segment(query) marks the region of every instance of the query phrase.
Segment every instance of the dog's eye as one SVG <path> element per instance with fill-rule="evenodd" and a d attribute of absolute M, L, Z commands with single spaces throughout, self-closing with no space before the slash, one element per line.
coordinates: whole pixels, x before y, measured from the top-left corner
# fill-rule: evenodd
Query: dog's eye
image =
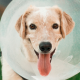
<path fill-rule="evenodd" d="M 55 22 L 52 26 L 53 29 L 57 29 L 58 28 L 58 24 L 56 23 Z"/>
<path fill-rule="evenodd" d="M 31 28 L 32 30 L 37 28 L 35 24 L 30 24 L 29 28 L 30 26 L 30 30 Z"/>

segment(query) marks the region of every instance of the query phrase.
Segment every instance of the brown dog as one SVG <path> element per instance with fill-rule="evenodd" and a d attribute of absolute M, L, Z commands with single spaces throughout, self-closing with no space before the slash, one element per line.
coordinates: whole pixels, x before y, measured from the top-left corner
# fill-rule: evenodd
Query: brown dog
<path fill-rule="evenodd" d="M 60 8 L 56 6 L 52 7 L 36 7 L 30 6 L 26 11 L 18 20 L 15 27 L 17 31 L 22 39 L 23 47 L 24 47 L 24 51 L 26 58 L 29 61 L 33 61 L 31 62 L 36 61 L 38 64 L 38 69 L 40 73 L 42 76 L 46 76 L 50 73 L 51 67 L 51 63 L 50 63 L 52 59 L 52 55 L 54 54 L 56 49 L 58 45 L 60 40 L 70 33 L 73 29 L 74 27 L 74 23 L 71 17 L 60 9 Z M 7 75 L 15 74 L 15 76 L 14 77 L 8 76 L 9 77 L 8 79 L 6 78 L 3 80 L 12 80 L 13 77 L 13 80 L 22 80 L 17 78 L 20 78 L 18 75 L 11 70 L 13 72 Z M 16 76 L 17 76 L 19 77 L 16 78 Z M 4 77 L 4 74 L 3 75 Z"/>

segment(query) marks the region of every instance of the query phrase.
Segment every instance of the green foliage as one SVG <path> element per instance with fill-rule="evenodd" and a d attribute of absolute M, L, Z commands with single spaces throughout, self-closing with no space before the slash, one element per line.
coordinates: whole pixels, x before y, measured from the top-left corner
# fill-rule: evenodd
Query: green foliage
<path fill-rule="evenodd" d="M 78 73 L 78 74 L 66 80 L 80 80 L 80 73 Z"/>

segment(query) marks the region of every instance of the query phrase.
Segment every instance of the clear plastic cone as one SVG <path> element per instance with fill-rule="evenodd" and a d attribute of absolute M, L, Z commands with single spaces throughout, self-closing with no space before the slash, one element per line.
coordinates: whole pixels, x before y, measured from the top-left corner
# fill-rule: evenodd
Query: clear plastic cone
<path fill-rule="evenodd" d="M 69 78 L 80 72 L 80 26 L 80 18 L 79 20 L 80 12 L 80 1 L 78 0 L 43 0 L 13 0 L 7 7 L 1 19 L 0 26 L 0 45 L 2 52 L 3 55 L 7 61 L 14 71 L 23 77 L 30 80 L 64 80 Z M 16 31 L 14 25 L 15 27 L 16 22 L 18 19 L 26 10 L 30 5 L 34 5 L 40 7 L 48 6 L 52 6 L 56 5 L 59 6 L 62 10 L 66 12 L 71 16 L 75 23 L 75 27 L 71 33 L 64 39 L 62 39 L 59 45 L 57 50 L 53 56 L 51 64 L 52 68 L 48 76 L 45 77 L 41 76 L 39 72 L 37 67 L 37 63 L 35 62 L 29 62 L 24 55 L 21 50 L 21 38 L 17 32 Z"/>

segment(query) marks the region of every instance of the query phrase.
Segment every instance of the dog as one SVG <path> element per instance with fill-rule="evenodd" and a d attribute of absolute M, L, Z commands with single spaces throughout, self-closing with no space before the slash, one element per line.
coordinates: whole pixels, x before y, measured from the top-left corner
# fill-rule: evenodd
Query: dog
<path fill-rule="evenodd" d="M 22 38 L 22 42 L 21 42 L 23 45 L 24 55 L 25 55 L 27 60 L 30 62 L 34 62 L 38 63 L 38 66 L 37 67 L 39 71 L 40 75 L 45 76 L 46 76 L 50 73 L 51 69 L 51 65 L 52 57 L 54 54 L 56 50 L 61 39 L 66 37 L 73 29 L 75 24 L 71 17 L 66 13 L 59 8 L 58 6 L 48 7 L 42 7 L 30 6 L 25 12 L 25 13 L 21 15 L 19 19 L 17 21 L 15 26 L 14 26 L 16 31 L 18 32 L 20 37 Z M 3 58 L 2 64 L 3 62 L 2 70 L 3 80 L 23 80 L 23 78 L 19 76 L 16 72 L 14 72 L 8 64 L 4 57 Z"/>

